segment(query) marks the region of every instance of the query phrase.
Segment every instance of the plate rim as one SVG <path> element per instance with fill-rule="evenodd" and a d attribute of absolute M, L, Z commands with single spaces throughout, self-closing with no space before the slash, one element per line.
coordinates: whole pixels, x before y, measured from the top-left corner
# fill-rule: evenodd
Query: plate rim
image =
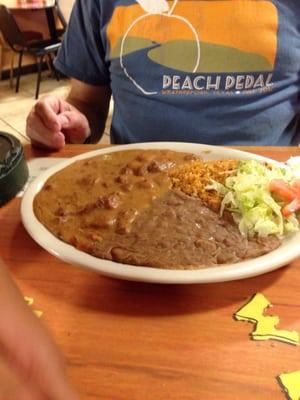
<path fill-rule="evenodd" d="M 237 159 L 254 159 L 280 165 L 278 161 L 253 153 L 229 147 L 183 142 L 146 142 L 123 145 L 115 145 L 88 151 L 62 161 L 43 172 L 30 184 L 23 196 L 21 204 L 21 219 L 26 230 L 33 240 L 48 252 L 63 261 L 75 266 L 94 271 L 113 278 L 134 281 L 169 284 L 213 283 L 244 279 L 260 275 L 285 266 L 300 255 L 300 245 L 297 249 L 297 238 L 300 238 L 300 231 L 287 238 L 288 242 L 287 246 L 289 251 L 284 252 L 279 250 L 283 245 L 267 254 L 253 259 L 227 265 L 189 270 L 163 269 L 117 263 L 113 261 L 98 258 L 79 250 L 57 238 L 40 223 L 33 212 L 33 200 L 35 196 L 41 189 L 47 179 L 54 174 L 76 161 L 104 154 L 133 149 L 168 149 L 178 151 L 198 153 L 205 158 L 210 158 L 209 156 L 220 152 L 231 156 L 235 155 Z M 252 266 L 254 259 L 256 266 Z M 48 241 L 54 244 L 49 246 Z"/>

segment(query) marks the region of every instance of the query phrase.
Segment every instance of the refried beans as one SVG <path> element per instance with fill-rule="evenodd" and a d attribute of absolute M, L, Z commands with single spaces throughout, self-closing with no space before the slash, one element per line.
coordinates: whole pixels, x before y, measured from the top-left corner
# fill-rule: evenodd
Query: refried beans
<path fill-rule="evenodd" d="M 192 197 L 173 187 L 169 174 L 172 169 L 199 158 L 191 154 L 165 150 L 131 150 L 119 152 L 114 152 L 75 162 L 50 178 L 34 199 L 34 211 L 40 222 L 56 236 L 80 250 L 100 258 L 133 265 L 170 269 L 194 269 L 222 264 L 233 263 L 265 254 L 280 246 L 280 240 L 275 236 L 247 238 L 241 235 L 236 225 L 228 218 L 220 217 L 218 213 L 208 207 L 198 198 Z"/>

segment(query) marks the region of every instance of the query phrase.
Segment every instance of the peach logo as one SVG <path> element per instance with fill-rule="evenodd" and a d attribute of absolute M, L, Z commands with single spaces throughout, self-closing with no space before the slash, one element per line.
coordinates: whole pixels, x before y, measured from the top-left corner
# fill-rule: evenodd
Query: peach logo
<path fill-rule="evenodd" d="M 146 13 L 138 17 L 133 21 L 127 30 L 124 35 L 121 43 L 120 60 L 120 64 L 125 74 L 132 82 L 142 93 L 146 95 L 150 95 L 157 94 L 157 91 L 148 91 L 143 88 L 130 74 L 124 64 L 123 58 L 124 48 L 125 43 L 127 38 L 132 30 L 140 21 L 148 19 L 151 20 L 151 16 L 156 15 L 161 15 L 165 17 L 165 23 L 167 24 L 168 19 L 176 19 L 187 25 L 192 32 L 195 38 L 197 45 L 197 53 L 195 56 L 195 64 L 193 72 L 197 71 L 200 61 L 200 42 L 198 34 L 192 24 L 185 18 L 179 15 L 173 14 L 175 8 L 179 0 L 175 0 L 171 8 L 170 9 L 167 0 L 135 0 L 138 2 L 145 12 Z"/>
<path fill-rule="evenodd" d="M 116 6 L 107 28 L 107 35 L 110 48 L 110 59 L 122 72 L 138 91 L 145 95 L 155 95 L 166 90 L 187 92 L 222 91 L 235 91 L 258 90 L 272 87 L 277 51 L 278 11 L 272 0 L 133 0 L 131 4 Z"/>

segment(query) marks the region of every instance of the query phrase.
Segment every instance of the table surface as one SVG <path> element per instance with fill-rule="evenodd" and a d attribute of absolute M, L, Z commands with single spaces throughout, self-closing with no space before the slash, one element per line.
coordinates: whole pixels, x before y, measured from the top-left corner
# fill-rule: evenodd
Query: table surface
<path fill-rule="evenodd" d="M 82 400 L 214 400 L 218 399 L 227 400 L 278 400 L 286 398 L 275 378 L 281 373 L 300 370 L 300 348 L 274 341 L 254 342 L 248 337 L 254 325 L 235 321 L 232 316 L 254 293 L 261 292 L 273 303 L 272 314 L 280 316 L 280 328 L 300 331 L 300 259 L 276 271 L 254 278 L 239 281 L 207 285 L 167 286 L 129 282 L 110 279 L 89 271 L 78 269 L 57 259 L 38 246 L 25 231 L 20 220 L 20 199 L 15 199 L 0 209 L 0 253 L 24 295 L 34 297 L 34 307 L 44 312 L 42 319 L 52 331 L 66 358 L 69 375 Z M 98 147 L 94 145 L 72 145 L 57 153 L 48 153 L 26 147 L 25 151 L 28 158 L 43 156 L 69 157 Z M 300 156 L 300 148 L 244 148 L 249 151 L 283 161 L 294 155 Z"/>
<path fill-rule="evenodd" d="M 1 3 L 7 7 L 12 10 L 31 10 L 40 9 L 51 8 L 55 6 L 55 0 L 2 0 Z"/>

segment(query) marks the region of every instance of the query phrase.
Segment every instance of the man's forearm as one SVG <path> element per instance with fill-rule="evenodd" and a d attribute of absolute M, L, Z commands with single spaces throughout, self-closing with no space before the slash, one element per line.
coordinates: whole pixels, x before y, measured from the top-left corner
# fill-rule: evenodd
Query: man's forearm
<path fill-rule="evenodd" d="M 10 306 L 11 302 L 9 299 L 12 294 L 18 298 L 20 294 L 20 293 L 12 279 L 8 271 L 6 266 L 1 258 L 0 259 L 0 294 L 1 292 L 0 310 L 3 311 L 3 307 L 7 309 Z M 0 315 L 3 315 L 2 311 Z"/>
<path fill-rule="evenodd" d="M 96 86 L 88 85 L 74 79 L 71 79 L 71 89 L 66 101 L 75 107 L 86 116 L 90 126 L 91 134 L 90 140 L 92 143 L 99 141 L 103 133 L 109 109 L 111 94 L 111 90 L 109 86 Z"/>

